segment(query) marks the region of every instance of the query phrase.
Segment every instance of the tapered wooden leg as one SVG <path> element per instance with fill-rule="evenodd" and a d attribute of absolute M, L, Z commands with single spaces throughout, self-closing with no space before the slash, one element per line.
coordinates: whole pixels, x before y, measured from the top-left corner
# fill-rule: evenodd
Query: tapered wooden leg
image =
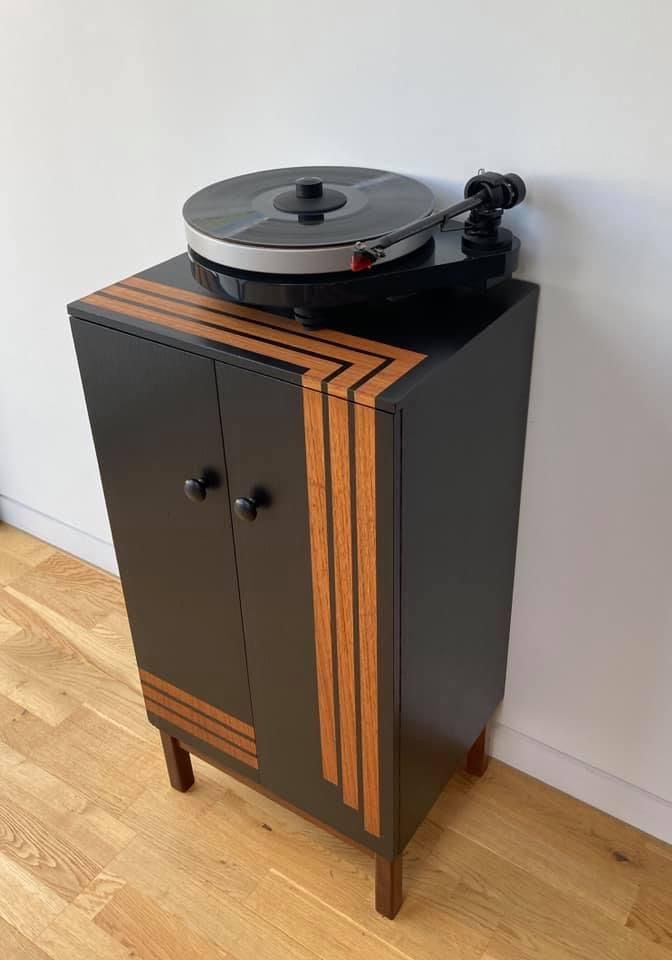
<path fill-rule="evenodd" d="M 166 765 L 171 786 L 181 792 L 186 792 L 194 783 L 194 778 L 190 754 L 182 748 L 177 739 L 161 730 L 160 734 Z"/>
<path fill-rule="evenodd" d="M 486 725 L 468 752 L 465 765 L 466 772 L 474 776 L 481 777 L 486 771 L 488 766 L 489 758 L 487 751 L 488 729 Z"/>
<path fill-rule="evenodd" d="M 402 858 L 401 854 L 390 861 L 376 853 L 375 858 L 375 907 L 377 912 L 390 919 L 394 919 L 400 908 L 402 901 Z"/>

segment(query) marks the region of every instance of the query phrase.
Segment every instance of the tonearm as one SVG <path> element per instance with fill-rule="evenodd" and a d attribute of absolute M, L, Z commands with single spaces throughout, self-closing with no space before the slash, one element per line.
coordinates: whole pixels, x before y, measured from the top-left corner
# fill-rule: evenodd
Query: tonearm
<path fill-rule="evenodd" d="M 388 248 L 401 241 L 437 226 L 443 226 L 446 222 L 463 213 L 470 212 L 464 224 L 463 245 L 466 251 L 493 250 L 510 243 L 507 232 L 502 235 L 500 228 L 502 212 L 521 203 L 526 195 L 526 185 L 518 174 L 502 174 L 481 170 L 465 184 L 463 200 L 449 207 L 414 221 L 396 230 L 370 241 L 358 241 L 353 248 L 351 270 L 356 272 L 370 268 L 385 257 Z"/>

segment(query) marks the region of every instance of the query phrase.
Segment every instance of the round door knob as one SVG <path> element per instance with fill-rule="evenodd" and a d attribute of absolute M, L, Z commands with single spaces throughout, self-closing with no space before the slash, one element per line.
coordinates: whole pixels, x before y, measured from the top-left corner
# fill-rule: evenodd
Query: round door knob
<path fill-rule="evenodd" d="M 191 478 L 184 482 L 184 492 L 186 497 L 193 502 L 201 502 L 205 500 L 207 492 L 207 486 L 204 479 Z"/>
<path fill-rule="evenodd" d="M 238 518 L 251 522 L 257 517 L 257 502 L 254 498 L 248 497 L 240 497 L 235 499 L 234 504 L 234 511 Z"/>

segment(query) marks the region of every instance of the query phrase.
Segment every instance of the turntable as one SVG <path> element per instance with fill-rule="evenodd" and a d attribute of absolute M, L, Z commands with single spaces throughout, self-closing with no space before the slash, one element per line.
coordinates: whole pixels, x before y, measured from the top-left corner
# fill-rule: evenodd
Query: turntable
<path fill-rule="evenodd" d="M 415 179 L 386 171 L 354 167 L 316 166 L 269 170 L 225 180 L 202 189 L 185 202 L 183 214 L 193 275 L 204 288 L 241 303 L 292 310 L 307 326 L 327 321 L 335 308 L 445 287 L 487 288 L 511 276 L 518 264 L 519 240 L 501 226 L 502 212 L 522 202 L 527 190 L 520 176 L 481 171 L 465 185 L 464 199 L 446 209 L 437 210 L 433 191 Z M 465 224 L 453 219 L 463 213 L 469 214 Z"/>

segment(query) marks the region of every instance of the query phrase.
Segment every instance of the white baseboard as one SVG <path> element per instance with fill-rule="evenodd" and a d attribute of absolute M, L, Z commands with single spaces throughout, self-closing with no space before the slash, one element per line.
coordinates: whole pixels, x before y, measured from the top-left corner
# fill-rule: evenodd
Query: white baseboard
<path fill-rule="evenodd" d="M 502 724 L 494 724 L 490 751 L 492 756 L 580 800 L 667 842 L 672 844 L 672 802 L 616 777 Z"/>
<path fill-rule="evenodd" d="M 101 539 L 5 496 L 0 495 L 0 520 L 29 533 L 40 539 L 111 573 L 118 575 L 118 568 L 112 543 Z"/>
<path fill-rule="evenodd" d="M 672 844 L 672 803 L 583 762 L 502 724 L 495 723 L 490 750 L 494 757 L 554 787 L 667 842 Z M 117 575 L 118 569 L 112 544 L 0 494 L 0 519 L 92 564 Z"/>

